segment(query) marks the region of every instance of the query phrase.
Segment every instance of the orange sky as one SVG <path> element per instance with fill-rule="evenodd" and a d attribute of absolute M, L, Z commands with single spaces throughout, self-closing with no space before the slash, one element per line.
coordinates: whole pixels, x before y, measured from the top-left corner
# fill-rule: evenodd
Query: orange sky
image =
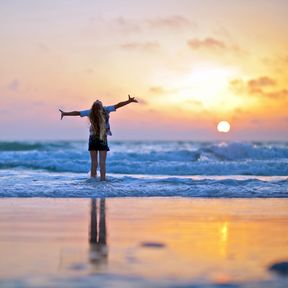
<path fill-rule="evenodd" d="M 101 99 L 107 106 L 126 99 L 128 93 L 140 99 L 140 103 L 120 109 L 110 117 L 114 139 L 152 139 L 205 140 L 222 139 L 287 140 L 288 124 L 287 106 L 288 102 L 288 21 L 286 16 L 288 2 L 284 0 L 264 0 L 240 1 L 216 0 L 192 1 L 185 0 L 155 1 L 109 0 L 104 2 L 88 0 L 84 2 L 79 0 L 63 1 L 12 0 L 0 2 L 0 123 L 1 139 L 86 139 L 88 132 L 86 120 L 76 117 L 59 122 L 58 107 L 67 110 L 79 110 L 89 108 L 95 99 Z M 231 124 L 231 132 L 226 135 L 220 134 L 215 130 L 219 120 L 228 120 Z"/>

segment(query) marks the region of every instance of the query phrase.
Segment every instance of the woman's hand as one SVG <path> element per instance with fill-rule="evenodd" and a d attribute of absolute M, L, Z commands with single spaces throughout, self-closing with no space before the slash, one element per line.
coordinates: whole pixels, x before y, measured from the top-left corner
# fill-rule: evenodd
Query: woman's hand
<path fill-rule="evenodd" d="M 133 102 L 138 103 L 138 101 L 134 98 L 136 97 L 130 97 L 132 96 L 128 95 L 128 99 L 129 103 Z"/>
<path fill-rule="evenodd" d="M 60 109 L 59 110 L 61 114 L 61 120 L 62 120 L 64 116 L 81 116 L 80 113 L 80 111 L 77 111 L 65 112 Z"/>
<path fill-rule="evenodd" d="M 136 97 L 130 97 L 132 96 L 128 95 L 128 100 L 121 102 L 117 103 L 119 104 L 114 105 L 115 109 L 118 109 L 119 108 L 127 105 L 134 102 L 137 103 L 139 102 L 134 98 Z"/>
<path fill-rule="evenodd" d="M 65 112 L 60 109 L 59 110 L 61 114 L 61 121 L 65 115 L 64 114 Z"/>

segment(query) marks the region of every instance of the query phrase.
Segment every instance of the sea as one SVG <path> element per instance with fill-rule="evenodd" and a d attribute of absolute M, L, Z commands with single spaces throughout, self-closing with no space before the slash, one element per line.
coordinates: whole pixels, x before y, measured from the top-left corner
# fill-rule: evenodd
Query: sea
<path fill-rule="evenodd" d="M 202 142 L 180 141 L 113 141 L 109 142 L 110 151 L 107 157 L 107 181 L 103 182 L 89 178 L 90 158 L 87 149 L 87 141 L 46 141 L 0 142 L 0 197 L 45 197 L 58 198 L 69 197 L 82 198 L 101 197 L 191 197 L 214 198 L 288 198 L 288 142 Z"/>

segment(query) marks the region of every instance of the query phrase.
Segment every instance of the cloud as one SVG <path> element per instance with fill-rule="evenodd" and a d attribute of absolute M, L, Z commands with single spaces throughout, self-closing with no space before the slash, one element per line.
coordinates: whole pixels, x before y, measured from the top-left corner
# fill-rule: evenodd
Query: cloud
<path fill-rule="evenodd" d="M 51 51 L 49 47 L 44 43 L 43 42 L 39 42 L 37 45 L 37 46 L 41 51 L 45 53 L 49 53 Z"/>
<path fill-rule="evenodd" d="M 143 32 L 147 30 L 150 32 L 152 31 L 165 29 L 169 31 L 170 29 L 177 30 L 187 28 L 194 29 L 198 26 L 194 22 L 180 15 L 169 15 L 171 16 L 162 17 L 135 19 L 131 18 L 119 17 L 112 20 L 113 24 L 119 29 L 127 33 L 136 33 Z"/>
<path fill-rule="evenodd" d="M 273 79 L 269 77 L 265 76 L 255 79 L 249 80 L 247 84 L 248 88 L 251 94 L 252 93 L 263 93 L 263 89 L 267 88 L 268 87 L 274 86 L 276 85 L 276 81 Z"/>
<path fill-rule="evenodd" d="M 225 42 L 225 41 L 220 40 L 213 37 L 206 37 L 208 38 L 200 39 L 196 38 L 188 39 L 186 43 L 189 48 L 193 51 L 206 52 L 213 52 L 222 53 L 224 57 L 224 55 L 230 55 L 231 52 L 234 56 L 234 54 L 238 57 L 246 57 L 249 53 L 242 48 L 238 45 L 234 43 L 233 43 L 231 39 Z"/>
<path fill-rule="evenodd" d="M 279 89 L 277 86 L 277 81 L 274 79 L 268 76 L 262 76 L 257 78 L 248 80 L 249 81 L 244 81 L 240 79 L 235 79 L 231 81 L 230 80 L 229 86 L 232 91 L 237 94 L 246 94 L 250 96 L 258 97 L 262 97 L 274 99 L 283 99 L 288 98 L 288 90 L 286 89 Z"/>
<path fill-rule="evenodd" d="M 166 91 L 163 87 L 159 86 L 153 86 L 149 88 L 149 93 L 156 94 L 165 94 Z"/>
<path fill-rule="evenodd" d="M 285 74 L 287 75 L 288 56 L 288 54 L 280 54 L 275 55 L 268 57 L 262 59 L 263 64 L 265 64 L 271 71 L 271 69 L 277 73 L 278 74 Z"/>
<path fill-rule="evenodd" d="M 20 86 L 20 82 L 19 80 L 15 78 L 15 79 L 10 82 L 7 87 L 8 87 L 9 90 L 13 92 L 17 92 Z"/>
<path fill-rule="evenodd" d="M 145 50 L 147 51 L 156 50 L 161 47 L 160 46 L 158 42 L 154 42 L 150 41 L 152 42 L 128 42 L 120 45 L 120 46 L 122 49 L 133 50 Z"/>
<path fill-rule="evenodd" d="M 225 49 L 227 48 L 226 44 L 222 41 L 212 38 L 198 39 L 194 38 L 187 41 L 188 46 L 193 50 L 202 49 Z"/>
<path fill-rule="evenodd" d="M 116 25 L 117 27 L 126 32 L 136 32 L 138 33 L 142 31 L 141 25 L 139 24 L 137 20 L 129 19 L 123 17 L 119 17 L 113 20 L 115 21 L 113 21 Z"/>
<path fill-rule="evenodd" d="M 185 102 L 186 104 L 199 107 L 203 107 L 203 103 L 201 101 L 192 99 L 188 99 L 190 100 L 185 100 Z"/>
<path fill-rule="evenodd" d="M 234 79 L 229 82 L 229 86 L 230 90 L 231 90 L 236 94 L 242 94 L 245 90 L 245 82 L 243 80 L 239 79 Z"/>
<path fill-rule="evenodd" d="M 197 25 L 186 18 L 182 16 L 178 15 L 173 15 L 171 16 L 158 18 L 150 19 L 146 20 L 146 23 L 152 28 L 168 28 L 170 29 L 188 27 L 192 26 L 194 27 Z"/>
<path fill-rule="evenodd" d="M 43 101 L 34 101 L 29 103 L 36 107 L 38 107 L 42 106 L 42 107 L 46 105 L 47 104 Z"/>
<path fill-rule="evenodd" d="M 94 68 L 90 67 L 88 67 L 88 68 L 83 70 L 84 73 L 90 75 L 95 73 L 96 72 Z"/>
<path fill-rule="evenodd" d="M 263 76 L 255 79 L 252 79 L 246 82 L 246 91 L 247 91 L 249 95 L 253 95 L 263 97 L 276 99 L 277 98 L 286 98 L 288 95 L 288 91 L 285 89 L 277 89 L 277 81 L 267 76 Z"/>
<path fill-rule="evenodd" d="M 287 89 L 283 89 L 281 90 L 268 93 L 263 93 L 263 95 L 272 99 L 288 99 L 288 91 Z"/>

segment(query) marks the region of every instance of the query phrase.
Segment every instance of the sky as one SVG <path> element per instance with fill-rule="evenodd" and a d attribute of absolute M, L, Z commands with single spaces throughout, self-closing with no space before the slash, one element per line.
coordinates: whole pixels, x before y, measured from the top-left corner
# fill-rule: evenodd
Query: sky
<path fill-rule="evenodd" d="M 148 0 L 144 1 L 130 0 L 24 0 L 0 0 L 0 140 L 6 140 L 87 139 L 89 125 L 88 120 L 80 117 L 68 117 L 61 121 L 58 108 L 68 111 L 89 109 L 95 100 L 100 99 L 106 105 L 113 105 L 127 99 L 129 94 L 139 99 L 139 104 L 132 103 L 111 114 L 111 127 L 114 140 L 199 140 L 203 141 L 218 140 L 247 140 L 264 141 L 288 140 L 288 17 L 288 0 Z M 219 133 L 216 128 L 220 120 L 227 120 L 231 125 L 230 133 Z"/>

